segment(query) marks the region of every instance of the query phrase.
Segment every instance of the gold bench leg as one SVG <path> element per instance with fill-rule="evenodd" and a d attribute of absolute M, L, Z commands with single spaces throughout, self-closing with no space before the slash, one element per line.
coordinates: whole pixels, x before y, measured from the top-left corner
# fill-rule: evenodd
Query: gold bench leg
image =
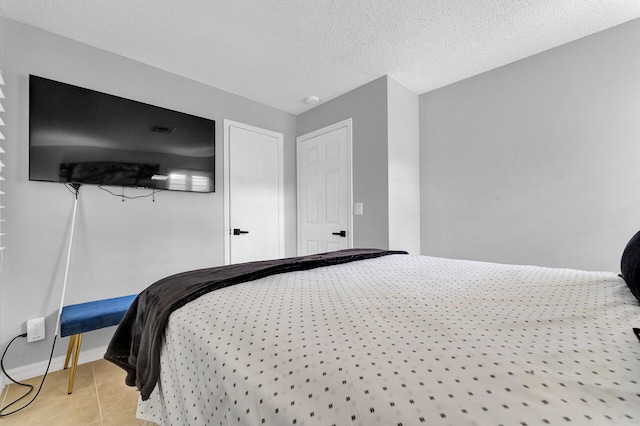
<path fill-rule="evenodd" d="M 64 369 L 68 368 L 69 359 L 75 345 L 75 342 L 77 335 L 72 335 L 70 338 L 67 352 L 64 365 Z"/>
<path fill-rule="evenodd" d="M 72 394 L 74 384 L 75 376 L 77 368 L 80 349 L 82 341 L 82 334 L 72 335 L 69 345 L 65 362 L 65 368 L 67 368 L 69 358 L 72 352 L 73 352 L 72 364 L 71 368 L 70 377 L 69 381 L 68 394 Z"/>

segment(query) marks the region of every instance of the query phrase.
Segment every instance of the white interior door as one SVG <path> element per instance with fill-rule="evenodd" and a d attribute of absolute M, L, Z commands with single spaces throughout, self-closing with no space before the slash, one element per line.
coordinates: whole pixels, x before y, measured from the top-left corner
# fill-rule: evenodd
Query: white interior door
<path fill-rule="evenodd" d="M 298 234 L 298 255 L 305 255 L 338 250 L 353 247 L 351 203 L 352 193 L 351 160 L 351 118 L 344 121 L 297 138 L 297 164 Z"/>
<path fill-rule="evenodd" d="M 224 120 L 225 136 L 225 228 L 227 232 L 225 236 L 225 264 L 279 258 L 284 256 L 284 198 L 282 153 L 283 145 L 283 134 L 228 120 Z"/>

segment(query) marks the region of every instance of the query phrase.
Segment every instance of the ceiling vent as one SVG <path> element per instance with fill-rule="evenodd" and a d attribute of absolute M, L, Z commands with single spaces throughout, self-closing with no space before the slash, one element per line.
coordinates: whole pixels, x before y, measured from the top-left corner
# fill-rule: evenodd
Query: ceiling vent
<path fill-rule="evenodd" d="M 151 132 L 164 133 L 171 133 L 177 128 L 173 127 L 155 126 L 154 127 L 153 125 L 150 129 Z"/>

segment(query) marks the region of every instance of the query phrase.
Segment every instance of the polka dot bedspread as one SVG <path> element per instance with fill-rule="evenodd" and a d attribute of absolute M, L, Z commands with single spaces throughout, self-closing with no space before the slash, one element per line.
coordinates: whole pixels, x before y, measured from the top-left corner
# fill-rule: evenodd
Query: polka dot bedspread
<path fill-rule="evenodd" d="M 139 401 L 137 417 L 163 425 L 563 425 L 640 424 L 640 344 L 631 327 L 640 325 L 640 306 L 622 279 L 614 273 L 495 264 L 419 256 L 393 255 L 357 262 L 271 276 L 208 293 L 174 312 L 170 317 L 161 354 L 160 380 L 148 401 Z"/>

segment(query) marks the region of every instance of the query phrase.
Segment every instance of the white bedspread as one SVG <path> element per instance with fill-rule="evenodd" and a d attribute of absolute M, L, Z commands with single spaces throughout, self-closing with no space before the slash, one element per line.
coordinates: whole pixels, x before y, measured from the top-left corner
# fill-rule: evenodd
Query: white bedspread
<path fill-rule="evenodd" d="M 139 403 L 138 418 L 169 425 L 435 425 L 640 424 L 640 343 L 631 330 L 640 324 L 640 306 L 620 277 L 613 273 L 492 264 L 420 256 L 394 255 L 308 271 L 277 275 L 212 292 L 192 302 L 172 314 L 166 330 L 160 381 L 149 401 Z"/>

